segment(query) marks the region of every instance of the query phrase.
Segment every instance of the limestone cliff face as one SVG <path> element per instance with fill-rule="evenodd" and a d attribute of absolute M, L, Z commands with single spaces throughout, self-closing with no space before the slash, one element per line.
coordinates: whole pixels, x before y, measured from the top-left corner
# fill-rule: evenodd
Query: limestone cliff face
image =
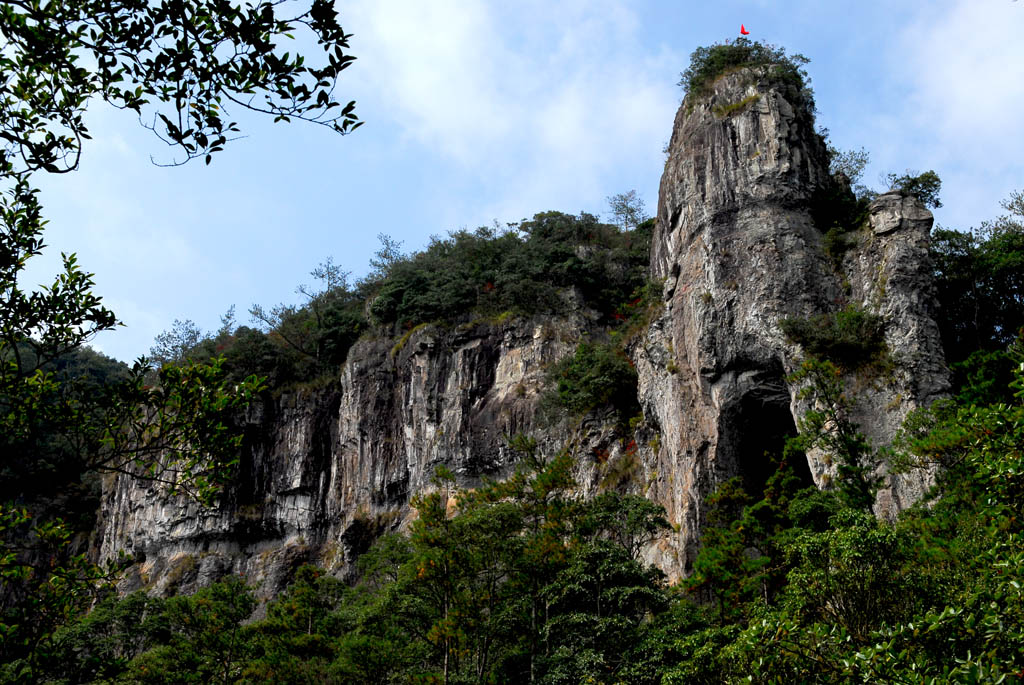
<path fill-rule="evenodd" d="M 661 475 L 653 497 L 666 505 L 671 519 L 679 523 L 678 564 L 684 568 L 694 559 L 704 499 L 721 481 L 740 474 L 754 488 L 769 476 L 764 450 L 775 451 L 809 406 L 785 378 L 798 367 L 802 351 L 786 341 L 778 322 L 785 317 L 807 317 L 854 303 L 885 317 L 885 341 L 894 354 L 895 370 L 884 378 L 848 380 L 858 400 L 852 417 L 877 447 L 889 441 L 910 409 L 930 402 L 948 389 L 938 329 L 933 319 L 927 247 L 932 215 L 915 199 L 885 193 L 871 205 L 869 226 L 851 235 L 855 242 L 838 267 L 824 254 L 822 231 L 814 225 L 811 209 L 816 191 L 829 185 L 826 150 L 796 92 L 772 83 L 763 72 L 743 71 L 718 79 L 709 98 L 684 101 L 677 115 L 661 186 L 651 262 L 653 277 L 664 279 L 664 311 L 636 351 L 642 406 L 662 432 L 661 448 L 651 469 Z M 925 484 L 920 476 L 889 478 L 878 499 L 878 514 L 892 515 L 919 495 Z M 810 454 L 807 476 L 820 486 L 827 482 L 834 468 L 819 454 Z"/>
<path fill-rule="evenodd" d="M 188 591 L 230 572 L 246 574 L 265 598 L 282 587 L 298 564 L 315 561 L 340 574 L 382 532 L 402 528 L 411 519 L 410 496 L 428 487 L 436 465 L 445 464 L 470 488 L 484 475 L 499 477 L 509 472 L 515 458 L 506 445 L 506 435 L 531 433 L 551 453 L 570 443 L 577 454 L 581 497 L 611 486 L 647 496 L 665 506 L 674 528 L 644 553 L 674 579 L 685 574 L 695 555 L 706 496 L 722 481 L 739 474 L 755 490 L 769 477 L 768 452 L 777 452 L 809 405 L 786 379 L 798 367 L 803 351 L 786 341 L 778 322 L 784 317 L 808 317 L 854 302 L 882 316 L 895 368 L 883 377 L 847 379 L 858 400 L 852 417 L 876 446 L 889 441 L 907 412 L 944 394 L 948 378 L 932 310 L 927 244 L 932 217 L 916 200 L 886 193 L 872 203 L 868 225 L 853 234 L 840 265 L 827 257 L 810 209 L 817 191 L 829 185 L 824 146 L 798 94 L 772 83 L 763 72 L 742 71 L 720 78 L 707 98 L 684 102 L 677 114 L 661 188 L 651 256 L 652 276 L 664 282 L 662 313 L 629 347 L 639 374 L 638 394 L 646 418 L 632 436 L 617 436 L 607 415 L 543 426 L 536 416 L 547 366 L 571 351 L 593 325 L 586 312 L 452 328 L 422 327 L 400 340 L 365 340 L 355 345 L 339 375 L 324 388 L 292 392 L 255 407 L 247 418 L 240 482 L 210 511 L 125 477 L 107 484 L 95 544 L 105 560 L 124 550 L 142 559 L 124 586 Z M 890 516 L 920 495 L 925 480 L 920 477 L 889 477 L 877 503 L 878 514 Z M 811 453 L 803 476 L 825 486 L 834 469 L 823 455 Z"/>
<path fill-rule="evenodd" d="M 140 559 L 121 588 L 145 587 L 157 592 L 192 591 L 228 573 L 242 573 L 267 598 L 284 587 L 297 565 L 316 562 L 340 574 L 380 534 L 406 526 L 412 514 L 410 496 L 427 488 L 438 464 L 454 470 L 463 486 L 472 487 L 483 476 L 499 477 L 508 474 L 515 459 L 506 438 L 520 432 L 536 435 L 542 448 L 553 453 L 572 440 L 580 452 L 605 449 L 610 457 L 600 469 L 593 459 L 581 459 L 578 477 L 582 493 L 592 492 L 623 453 L 623 444 L 612 435 L 614 423 L 595 416 L 581 423 L 565 421 L 539 429 L 536 414 L 547 366 L 573 349 L 590 324 L 584 314 L 559 318 L 547 317 L 494 324 L 481 323 L 448 329 L 426 325 L 400 340 L 365 340 L 354 347 L 338 378 L 325 388 L 296 391 L 254 406 L 247 419 L 239 482 L 225 493 L 218 507 L 203 509 L 187 499 L 167 496 L 162 487 L 123 477 L 107 485 L 95 538 L 101 560 L 113 559 L 122 550 Z"/>

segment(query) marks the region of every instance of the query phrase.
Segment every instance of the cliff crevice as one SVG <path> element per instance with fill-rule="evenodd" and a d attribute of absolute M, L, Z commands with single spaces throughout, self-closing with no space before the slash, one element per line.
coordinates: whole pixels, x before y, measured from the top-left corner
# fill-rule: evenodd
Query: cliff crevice
<path fill-rule="evenodd" d="M 547 369 L 598 328 L 595 316 L 579 307 L 564 314 L 447 326 L 421 325 L 400 338 L 364 338 L 350 350 L 347 361 L 326 387 L 292 391 L 254 407 L 245 420 L 246 436 L 238 482 L 213 510 L 165 495 L 159 488 L 123 477 L 107 485 L 96 539 L 101 559 L 111 559 L 122 549 L 141 559 L 125 586 L 164 592 L 194 588 L 228 572 L 247 574 L 265 598 L 278 590 L 299 563 L 314 562 L 342 574 L 378 534 L 403 528 L 411 518 L 410 496 L 429 487 L 437 465 L 449 467 L 465 487 L 508 474 L 516 458 L 506 441 L 511 434 L 530 433 L 550 453 L 568 446 L 576 453 L 580 497 L 611 487 L 644 495 L 665 507 L 673 529 L 645 549 L 644 556 L 676 579 L 686 573 L 696 555 L 706 498 L 721 482 L 738 475 L 750 492 L 763 486 L 785 441 L 811 404 L 791 378 L 806 353 L 783 333 L 781 320 L 819 316 L 852 304 L 881 317 L 893 365 L 884 375 L 845 379 L 858 390 L 852 417 L 876 447 L 890 441 L 907 413 L 942 396 L 949 386 L 933 306 L 927 248 L 932 216 L 916 199 L 887 192 L 871 203 L 865 224 L 849 232 L 841 258 L 825 253 L 824 226 L 816 225 L 814 207 L 822 189 L 835 188 L 823 139 L 814 130 L 813 115 L 789 87 L 773 82 L 767 69 L 745 69 L 719 77 L 706 97 L 685 99 L 677 113 L 662 181 L 650 258 L 650 275 L 663 283 L 659 312 L 627 347 L 638 376 L 637 396 L 645 416 L 624 439 L 611 410 L 545 424 L 538 417 Z M 928 475 L 890 475 L 883 463 L 877 514 L 890 517 L 920 496 Z M 826 487 L 836 467 L 813 449 L 797 472 L 806 483 Z"/>

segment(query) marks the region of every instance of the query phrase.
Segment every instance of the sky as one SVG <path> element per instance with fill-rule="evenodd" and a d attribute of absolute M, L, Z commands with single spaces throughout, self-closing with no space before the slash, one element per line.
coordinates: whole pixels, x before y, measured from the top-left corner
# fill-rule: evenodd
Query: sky
<path fill-rule="evenodd" d="M 249 307 L 301 301 L 295 286 L 314 283 L 309 272 L 329 257 L 359 279 L 386 233 L 412 252 L 452 230 L 519 221 L 543 210 L 609 215 L 607 197 L 634 189 L 654 214 L 666 143 L 683 94 L 677 83 L 694 49 L 737 37 L 742 22 L 752 38 L 807 56 L 819 121 L 839 150 L 866 148 L 871 158 L 863 181 L 879 189 L 884 173 L 934 169 L 944 181 L 936 224 L 965 231 L 1001 214 L 1000 201 L 1024 187 L 1024 138 L 1019 127 L 1024 98 L 1024 3 L 1011 0 L 862 0 L 852 3 L 800 0 L 549 1 L 533 0 L 356 0 L 335 3 L 357 61 L 342 75 L 336 94 L 341 101 L 353 100 L 364 125 L 346 137 L 306 123 L 278 124 L 232 111 L 245 133 L 206 167 L 199 161 L 172 169 L 152 164 L 169 160 L 169 151 L 129 114 L 93 103 L 86 118 L 91 134 L 78 171 L 40 181 L 48 248 L 27 270 L 22 286 L 53 281 L 61 252 L 76 252 L 82 268 L 95 274 L 95 290 L 125 325 L 92 340 L 93 347 L 126 362 L 147 353 L 155 337 L 180 318 L 213 332 L 231 305 L 240 324 L 250 324 Z"/>

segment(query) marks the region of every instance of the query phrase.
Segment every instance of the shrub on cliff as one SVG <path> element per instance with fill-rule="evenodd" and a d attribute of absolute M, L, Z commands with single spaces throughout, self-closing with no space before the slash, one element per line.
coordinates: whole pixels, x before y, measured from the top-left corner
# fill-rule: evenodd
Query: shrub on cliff
<path fill-rule="evenodd" d="M 529 314 L 562 310 L 566 304 L 562 293 L 572 287 L 582 298 L 585 305 L 610 318 L 635 289 L 644 284 L 653 222 L 644 222 L 632 231 L 623 231 L 584 212 L 577 216 L 558 212 L 542 212 L 516 226 L 515 230 L 500 232 L 488 227 L 453 232 L 446 238 L 433 238 L 425 250 L 393 260 L 372 283 L 363 284 L 370 301 L 369 312 L 378 324 L 398 324 L 408 327 L 427 321 L 454 321 L 475 315 L 492 316 L 507 311 Z"/>
<path fill-rule="evenodd" d="M 939 198 L 939 193 L 941 189 L 941 180 L 935 172 L 931 170 L 919 174 L 908 170 L 902 177 L 892 172 L 886 176 L 886 181 L 892 190 L 900 191 L 904 195 L 916 197 L 927 207 L 933 208 L 941 208 L 942 204 Z"/>
<path fill-rule="evenodd" d="M 810 79 L 803 67 L 810 61 L 801 54 L 787 55 L 784 48 L 743 38 L 733 41 L 698 48 L 691 54 L 689 67 L 682 72 L 679 84 L 690 96 L 701 97 L 709 94 L 712 83 L 720 76 L 742 68 L 763 66 L 772 68 L 771 77 L 793 87 L 803 101 L 813 110 L 813 93 L 809 86 Z"/>
<path fill-rule="evenodd" d="M 849 372 L 870 363 L 882 360 L 886 352 L 884 337 L 884 319 L 856 305 L 849 305 L 840 310 L 806 318 L 793 317 L 780 320 L 780 327 L 788 340 L 800 345 L 808 355 L 819 359 L 831 361 Z"/>
<path fill-rule="evenodd" d="M 578 345 L 575 354 L 564 358 L 551 368 L 548 376 L 557 389 L 556 393 L 557 403 L 575 415 L 583 415 L 593 410 L 607 406 L 614 406 L 623 420 L 638 413 L 640 409 L 637 399 L 637 372 L 624 352 L 617 344 L 585 343 Z"/>

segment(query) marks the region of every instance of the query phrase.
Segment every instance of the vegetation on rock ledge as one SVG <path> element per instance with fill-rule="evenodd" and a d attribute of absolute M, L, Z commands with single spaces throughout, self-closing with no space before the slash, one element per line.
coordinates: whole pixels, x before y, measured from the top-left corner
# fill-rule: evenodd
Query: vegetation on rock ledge
<path fill-rule="evenodd" d="M 1017 682 L 1024 663 L 1024 456 L 1024 370 L 1018 370 L 1014 388 L 1019 398 L 1011 405 L 945 405 L 910 424 L 899 446 L 907 468 L 945 467 L 928 499 L 891 522 L 879 521 L 840 488 L 805 488 L 791 466 L 804 455 L 787 448 L 761 493 L 747 494 L 736 479 L 723 485 L 708 501 L 711 513 L 693 575 L 684 587 L 668 588 L 659 572 L 636 558 L 639 548 L 667 530 L 662 510 L 644 498 L 608 493 L 587 502 L 573 497 L 569 455 L 542 456 L 528 440 L 516 441 L 524 456 L 518 472 L 508 480 L 461 491 L 446 471 L 439 472 L 435 490 L 415 498 L 419 515 L 408 534 L 382 537 L 359 561 L 360 576 L 347 585 L 312 567 L 300 568 L 289 590 L 269 603 L 266 619 L 246 623 L 252 594 L 238 577 L 230 577 L 192 596 L 164 600 L 137 595 L 109 599 L 58 635 L 38 679 L 49 682 L 171 683 L 200 677 L 227 683 L 288 682 L 346 683 L 617 682 L 642 684 L 693 683 Z"/>
<path fill-rule="evenodd" d="M 791 87 L 802 102 L 810 111 L 814 110 L 813 93 L 809 86 L 810 80 L 804 67 L 810 61 L 801 54 L 787 55 L 784 48 L 757 42 L 742 37 L 733 41 L 698 48 L 691 54 L 689 67 L 682 72 L 679 84 L 689 96 L 703 97 L 711 93 L 711 86 L 718 77 L 739 69 L 753 67 L 769 67 L 772 79 Z"/>
<path fill-rule="evenodd" d="M 807 355 L 833 362 L 845 370 L 852 371 L 868 364 L 882 361 L 887 352 L 884 340 L 884 320 L 879 316 L 870 312 L 859 306 L 851 304 L 839 310 L 805 318 L 783 318 L 778 324 L 789 341 L 800 345 Z"/>

